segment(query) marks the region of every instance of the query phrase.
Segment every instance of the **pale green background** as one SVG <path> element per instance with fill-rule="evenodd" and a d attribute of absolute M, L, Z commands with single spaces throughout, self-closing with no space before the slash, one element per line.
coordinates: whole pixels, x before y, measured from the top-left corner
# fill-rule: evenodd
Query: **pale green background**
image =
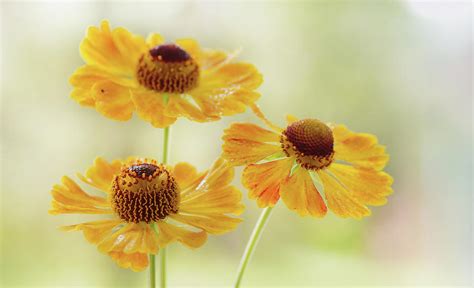
<path fill-rule="evenodd" d="M 57 226 L 95 218 L 80 216 L 51 216 L 47 214 L 50 201 L 49 190 L 62 176 L 85 170 L 99 154 L 110 160 L 131 155 L 154 157 L 161 155 L 162 131 L 138 119 L 123 123 L 106 119 L 91 109 L 82 108 L 69 98 L 70 87 L 67 80 L 73 71 L 83 63 L 77 49 L 87 26 L 98 25 L 101 19 L 108 18 L 113 26 L 124 26 L 135 33 L 159 32 L 170 40 L 189 36 L 199 39 L 203 46 L 228 50 L 242 47 L 241 59 L 254 63 L 264 75 L 265 81 L 259 90 L 263 95 L 259 103 L 270 119 L 282 125 L 286 113 L 347 124 L 352 129 L 376 134 L 392 156 L 387 171 L 395 177 L 394 192 L 386 206 L 374 208 L 372 216 L 361 221 L 338 219 L 331 213 L 324 219 L 301 218 L 281 204 L 276 207 L 243 282 L 246 287 L 275 286 L 361 286 L 386 285 L 403 286 L 470 286 L 472 270 L 472 139 L 471 65 L 472 61 L 471 6 L 470 2 L 324 1 L 262 2 L 206 2 L 128 3 L 124 2 L 80 3 L 1 3 L 2 175 L 1 281 L 3 287 L 42 287 L 59 286 L 109 287 L 146 285 L 147 273 L 136 273 L 121 269 L 84 240 L 82 234 L 59 232 Z M 169 249 L 169 286 L 228 286 L 232 283 L 243 249 L 260 210 L 245 197 L 247 209 L 243 216 L 245 221 L 236 231 L 220 237 L 211 236 L 203 248 L 193 251 L 176 244 Z M 222 130 L 235 120 L 259 122 L 250 112 L 215 123 L 201 124 L 180 120 L 172 129 L 171 162 L 187 161 L 205 170 L 219 154 Z"/>

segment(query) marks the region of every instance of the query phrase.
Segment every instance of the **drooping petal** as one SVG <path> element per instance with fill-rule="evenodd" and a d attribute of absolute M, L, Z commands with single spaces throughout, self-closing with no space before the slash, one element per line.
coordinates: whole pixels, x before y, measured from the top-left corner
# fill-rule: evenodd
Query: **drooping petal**
<path fill-rule="evenodd" d="M 110 204 L 106 198 L 90 195 L 83 191 L 73 180 L 66 176 L 62 177 L 62 184 L 58 184 L 54 186 L 51 192 L 53 198 L 52 203 L 52 207 L 49 211 L 49 213 L 54 215 L 61 214 L 82 213 L 87 214 L 111 214 L 112 212 Z"/>
<path fill-rule="evenodd" d="M 120 174 L 121 168 L 123 164 L 121 160 L 115 160 L 110 163 L 100 157 L 97 157 L 94 162 L 93 166 L 90 167 L 86 172 L 85 176 L 81 174 L 77 175 L 81 180 L 90 185 L 95 187 L 104 192 L 108 194 L 110 191 L 111 185 L 115 175 Z"/>
<path fill-rule="evenodd" d="M 275 132 L 261 128 L 257 125 L 245 123 L 234 123 L 224 131 L 224 136 L 221 138 L 224 140 L 223 149 L 223 157 L 225 158 L 234 165 L 243 165 L 257 162 L 277 152 L 281 151 L 281 147 L 279 142 L 280 136 Z"/>
<path fill-rule="evenodd" d="M 281 185 L 281 198 L 289 209 L 297 212 L 301 216 L 305 216 L 310 215 L 316 217 L 321 217 L 326 216 L 327 208 L 320 194 L 314 184 L 308 171 L 300 167 L 290 176 L 283 181 Z"/>
<path fill-rule="evenodd" d="M 64 231 L 82 231 L 87 241 L 94 245 L 99 243 L 111 235 L 113 229 L 117 226 L 123 224 L 123 221 L 119 219 L 111 219 L 109 220 L 101 220 L 83 223 L 74 225 L 67 226 L 63 226 L 60 228 Z"/>
<path fill-rule="evenodd" d="M 118 75 L 122 75 L 130 77 L 134 75 L 137 63 L 140 56 L 148 50 L 143 37 L 132 34 L 124 28 L 118 28 L 111 30 L 108 21 L 102 21 L 100 27 L 89 27 L 86 36 L 80 46 L 80 51 L 83 58 L 87 64 L 94 65 Z"/>
<path fill-rule="evenodd" d="M 107 117 L 115 120 L 126 121 L 131 118 L 135 107 L 130 96 L 130 88 L 122 86 L 108 80 L 95 82 L 91 89 L 91 94 L 95 102 L 95 107 L 97 111 Z"/>
<path fill-rule="evenodd" d="M 251 164 L 245 168 L 242 177 L 242 183 L 249 191 L 249 198 L 253 199 L 257 199 L 257 203 L 259 207 L 263 207 L 274 206 L 280 197 L 280 189 L 281 183 L 289 174 L 294 162 L 294 158 L 289 157 L 279 160 L 277 160 L 260 164 Z"/>
<path fill-rule="evenodd" d="M 248 106 L 252 105 L 261 95 L 254 91 L 262 82 L 262 76 L 252 64 L 244 63 L 229 63 L 220 66 L 219 68 L 213 69 L 208 71 L 204 70 L 200 79 L 198 87 L 189 92 L 201 111 L 205 114 L 217 117 L 224 116 L 228 116 L 244 112 Z"/>
<path fill-rule="evenodd" d="M 383 205 L 387 202 L 387 196 L 393 192 L 391 185 L 393 182 L 393 178 L 385 172 L 339 164 L 335 163 L 328 168 L 345 187 L 350 192 L 353 197 L 363 204 L 376 206 Z"/>
<path fill-rule="evenodd" d="M 369 216 L 371 212 L 368 208 L 359 201 L 337 181 L 334 177 L 330 176 L 327 172 L 323 170 L 319 170 L 318 174 L 323 184 L 324 188 L 324 193 L 327 200 L 328 207 L 337 215 L 344 218 L 350 217 L 359 219 L 365 216 Z"/>
<path fill-rule="evenodd" d="M 383 169 L 390 158 L 385 152 L 385 147 L 379 144 L 376 136 L 365 133 L 355 133 L 351 131 L 343 125 L 338 125 L 333 128 L 335 157 L 337 159 L 346 161 L 354 165 L 366 168 L 372 168 L 378 170 Z"/>
<path fill-rule="evenodd" d="M 175 225 L 169 224 L 162 221 L 158 221 L 157 224 L 160 233 L 159 238 L 160 247 L 164 247 L 168 244 L 174 241 L 177 241 L 185 245 L 190 248 L 197 248 L 202 246 L 206 242 L 207 238 L 207 234 L 204 230 L 197 232 L 190 231 L 186 229 L 179 227 Z"/>
<path fill-rule="evenodd" d="M 135 272 L 139 272 L 145 270 L 146 266 L 147 268 L 149 263 L 148 256 L 148 254 L 142 253 L 135 253 L 129 254 L 118 251 L 112 251 L 107 254 L 121 267 L 126 269 L 130 269 Z"/>
<path fill-rule="evenodd" d="M 131 98 L 136 108 L 138 115 L 144 120 L 151 123 L 155 127 L 160 128 L 164 128 L 169 126 L 175 122 L 177 118 L 172 116 L 172 117 L 167 116 L 163 113 L 165 113 L 166 105 L 163 99 L 163 95 L 154 91 L 146 89 L 132 89 L 131 92 Z"/>
<path fill-rule="evenodd" d="M 178 221 L 201 229 L 212 234 L 221 234 L 234 229 L 242 221 L 229 215 L 238 215 L 242 212 L 244 208 L 241 202 L 241 194 L 239 190 L 231 185 L 234 175 L 234 169 L 223 159 L 218 159 L 203 177 L 199 174 L 195 174 L 199 182 L 188 180 L 193 185 L 189 185 L 187 189 L 181 190 L 181 200 L 178 214 L 169 216 Z"/>
<path fill-rule="evenodd" d="M 118 230 L 114 232 L 98 244 L 98 250 L 104 253 L 108 253 L 112 251 L 116 251 L 128 254 L 138 253 L 153 254 L 157 254 L 159 247 L 158 237 L 149 224 L 143 222 L 138 224 L 132 223 L 128 223 Z"/>
<path fill-rule="evenodd" d="M 126 87 L 134 87 L 135 85 L 133 81 L 115 76 L 109 72 L 106 71 L 95 66 L 86 65 L 77 69 L 69 79 L 70 84 L 73 86 L 73 90 L 71 94 L 71 98 L 72 98 L 81 105 L 88 107 L 95 107 L 96 100 L 93 93 L 92 88 L 96 83 L 104 81 L 109 81 L 114 83 L 119 86 Z"/>

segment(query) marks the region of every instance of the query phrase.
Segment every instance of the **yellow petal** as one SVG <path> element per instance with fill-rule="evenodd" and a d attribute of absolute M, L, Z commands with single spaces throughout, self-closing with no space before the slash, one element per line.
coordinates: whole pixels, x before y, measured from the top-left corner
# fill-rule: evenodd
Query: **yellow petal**
<path fill-rule="evenodd" d="M 220 117 L 216 115 L 204 113 L 198 106 L 196 106 L 192 99 L 188 99 L 186 95 L 176 94 L 171 95 L 168 101 L 166 110 L 164 111 L 165 115 L 172 118 L 177 117 L 183 116 L 193 121 L 200 122 L 206 122 L 215 121 L 220 119 Z"/>
<path fill-rule="evenodd" d="M 350 192 L 345 189 L 335 178 L 327 174 L 327 172 L 323 170 L 319 170 L 318 173 L 319 177 L 320 177 L 324 187 L 324 193 L 327 200 L 328 206 L 335 214 L 341 217 L 345 218 L 350 217 L 359 219 L 365 216 L 369 216 L 371 212 L 368 208 L 352 196 Z"/>
<path fill-rule="evenodd" d="M 334 163 L 328 168 L 347 189 L 352 195 L 358 201 L 367 205 L 384 205 L 387 201 L 386 197 L 393 192 L 391 185 L 393 181 L 392 177 L 383 171 L 378 171 L 371 169 L 367 169 Z"/>
<path fill-rule="evenodd" d="M 86 175 L 78 174 L 79 178 L 86 183 L 95 187 L 106 193 L 110 193 L 110 189 L 112 184 L 112 181 L 116 175 L 120 174 L 121 168 L 123 164 L 121 160 L 116 160 L 110 163 L 98 156 L 95 160 L 93 165 L 86 171 Z"/>
<path fill-rule="evenodd" d="M 196 248 L 200 247 L 205 243 L 207 239 L 207 235 L 205 231 L 193 232 L 162 221 L 158 221 L 157 224 L 160 233 L 159 235 L 160 243 L 160 247 L 164 247 L 168 244 L 173 241 L 177 241 L 185 245 L 190 248 Z"/>
<path fill-rule="evenodd" d="M 228 55 L 225 52 L 216 50 L 207 49 L 203 49 L 200 56 L 201 58 L 200 65 L 201 69 L 206 70 L 208 70 L 216 68 L 225 63 L 229 61 L 233 58 L 233 55 Z"/>
<path fill-rule="evenodd" d="M 326 216 L 327 208 L 321 196 L 315 186 L 308 171 L 300 167 L 290 176 L 283 181 L 281 185 L 281 198 L 290 210 L 294 210 L 301 216 L 305 216 L 310 215 L 316 217 L 321 217 Z"/>
<path fill-rule="evenodd" d="M 151 123 L 155 127 L 160 128 L 164 128 L 169 126 L 176 121 L 176 117 L 169 117 L 164 114 L 165 109 L 165 104 L 163 100 L 163 95 L 154 91 L 146 89 L 132 89 L 131 92 L 131 98 L 136 108 L 138 115 L 144 120 Z"/>
<path fill-rule="evenodd" d="M 116 120 L 125 121 L 130 119 L 135 108 L 130 96 L 130 90 L 128 87 L 120 86 L 113 82 L 108 80 L 97 82 L 92 86 L 91 91 L 92 96 L 95 101 L 95 106 L 96 110 L 105 116 L 112 119 Z"/>
<path fill-rule="evenodd" d="M 50 214 L 68 214 L 72 213 L 89 214 L 108 214 L 112 213 L 109 203 L 106 198 L 90 195 L 83 191 L 73 180 L 66 176 L 62 177 L 62 185 L 55 185 L 52 190 L 51 193 L 53 197 L 52 203 L 52 207 L 49 211 Z"/>
<path fill-rule="evenodd" d="M 126 269 L 130 269 L 135 272 L 139 272 L 144 270 L 148 265 L 148 255 L 143 253 L 135 253 L 129 254 L 117 251 L 112 251 L 107 254 L 121 267 Z"/>
<path fill-rule="evenodd" d="M 296 116 L 289 114 L 286 117 L 286 118 L 288 125 L 299 120 Z"/>
<path fill-rule="evenodd" d="M 206 216 L 189 215 L 181 214 L 175 214 L 168 216 L 175 220 L 194 227 L 202 229 L 211 234 L 222 234 L 234 230 L 237 226 L 242 220 L 224 215 L 216 213 L 216 214 L 207 213 Z"/>
<path fill-rule="evenodd" d="M 242 183 L 249 191 L 249 198 L 253 199 L 257 199 L 257 203 L 259 207 L 263 207 L 274 206 L 279 199 L 280 195 L 280 186 L 282 181 L 287 177 L 294 162 L 294 158 L 284 158 L 284 159 L 258 164 L 252 164 L 246 167 L 242 175 Z"/>
<path fill-rule="evenodd" d="M 158 241 L 158 237 L 149 224 L 143 223 L 128 223 L 117 231 L 113 233 L 108 237 L 99 243 L 98 248 L 100 252 L 107 253 L 113 251 L 117 251 L 129 254 L 137 253 L 156 254 L 159 248 Z"/>
<path fill-rule="evenodd" d="M 165 41 L 165 40 L 162 36 L 162 35 L 155 33 L 150 33 L 147 38 L 146 41 L 146 43 L 150 49 L 160 45 L 164 43 Z"/>
<path fill-rule="evenodd" d="M 390 158 L 385 152 L 385 147 L 378 144 L 377 136 L 365 133 L 355 133 L 351 131 L 343 125 L 338 125 L 333 128 L 335 157 L 337 159 L 346 161 L 357 166 L 379 170 L 383 169 Z"/>
<path fill-rule="evenodd" d="M 109 237 L 112 232 L 113 228 L 123 223 L 123 221 L 119 220 L 100 220 L 96 221 L 89 222 L 73 225 L 60 227 L 64 231 L 83 231 L 83 233 L 88 242 L 92 244 L 97 244 L 104 240 L 105 238 Z"/>
<path fill-rule="evenodd" d="M 70 84 L 73 86 L 73 90 L 71 94 L 71 98 L 72 98 L 80 104 L 87 107 L 95 107 L 95 101 L 94 96 L 92 92 L 92 88 L 96 83 L 104 81 L 110 81 L 120 86 L 127 87 L 134 87 L 134 82 L 130 80 L 114 76 L 110 73 L 95 66 L 86 65 L 77 69 L 69 79 Z"/>
<path fill-rule="evenodd" d="M 140 56 L 147 51 L 147 47 L 143 38 L 132 34 L 123 28 L 118 28 L 111 30 L 108 21 L 102 21 L 100 27 L 89 27 L 86 36 L 80 46 L 80 51 L 83 58 L 87 64 L 97 66 L 116 74 L 122 74 L 130 76 L 134 76 L 137 63 Z"/>
<path fill-rule="evenodd" d="M 243 165 L 257 162 L 277 152 L 282 151 L 279 143 L 280 137 L 277 133 L 261 128 L 257 125 L 244 123 L 235 123 L 225 130 L 222 139 L 224 140 L 223 149 L 223 156 L 234 165 Z"/>
<path fill-rule="evenodd" d="M 179 186 L 181 190 L 185 190 L 187 188 L 198 178 L 203 175 L 198 175 L 197 169 L 193 166 L 189 164 L 184 162 L 180 162 L 175 165 L 172 172 L 174 177 L 178 183 Z"/>

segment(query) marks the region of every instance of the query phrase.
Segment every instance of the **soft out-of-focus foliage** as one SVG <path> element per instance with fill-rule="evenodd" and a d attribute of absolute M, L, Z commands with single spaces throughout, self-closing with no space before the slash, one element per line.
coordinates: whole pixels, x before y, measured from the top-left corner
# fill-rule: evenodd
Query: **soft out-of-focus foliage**
<path fill-rule="evenodd" d="M 394 192 L 386 206 L 375 208 L 372 216 L 361 221 L 340 219 L 331 215 L 321 220 L 299 217 L 286 209 L 276 208 L 244 280 L 244 284 L 296 286 L 303 285 L 468 285 L 471 280 L 471 179 L 471 85 L 472 41 L 470 32 L 471 10 L 468 2 L 323 1 L 243 2 L 214 3 L 195 2 L 130 3 L 123 2 L 83 3 L 1 3 L 2 94 L 1 269 L 3 286 L 134 286 L 146 284 L 146 274 L 123 270 L 82 240 L 79 233 L 66 234 L 57 230 L 56 226 L 90 219 L 73 215 L 60 219 L 47 214 L 50 188 L 62 175 L 84 170 L 98 154 L 110 159 L 134 155 L 156 157 L 160 155 L 162 131 L 136 119 L 123 123 L 105 119 L 93 110 L 80 107 L 69 98 L 68 76 L 82 63 L 77 48 L 87 26 L 106 18 L 115 26 L 123 25 L 135 33 L 161 32 L 168 40 L 192 35 L 205 46 L 222 48 L 229 51 L 242 46 L 241 58 L 255 63 L 266 79 L 260 90 L 263 96 L 259 103 L 270 119 L 277 121 L 286 113 L 344 123 L 354 130 L 375 133 L 392 156 L 387 171 L 395 177 Z M 260 210 L 248 199 L 245 221 L 238 230 L 222 237 L 211 238 L 204 248 L 194 252 L 175 244 L 169 250 L 169 283 L 173 285 L 228 285 L 232 282 L 243 249 Z M 172 129 L 171 162 L 187 161 L 204 170 L 220 152 L 222 129 L 235 120 L 258 121 L 250 112 L 215 123 L 201 124 L 180 120 Z"/>

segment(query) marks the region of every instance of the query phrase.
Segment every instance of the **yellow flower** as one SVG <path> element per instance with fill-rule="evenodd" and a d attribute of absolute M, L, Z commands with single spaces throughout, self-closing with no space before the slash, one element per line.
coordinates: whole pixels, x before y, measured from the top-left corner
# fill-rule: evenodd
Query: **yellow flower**
<path fill-rule="evenodd" d="M 125 121 L 130 119 L 134 111 L 144 120 L 156 127 L 166 127 L 174 123 L 178 117 L 184 116 L 191 120 L 201 122 L 214 121 L 226 116 L 244 112 L 247 106 L 251 105 L 261 96 L 255 90 L 262 82 L 262 76 L 252 64 L 232 61 L 235 55 L 228 55 L 222 51 L 202 49 L 194 39 L 181 39 L 171 43 L 166 43 L 160 34 L 150 34 L 146 40 L 142 37 L 131 33 L 123 28 L 111 29 L 107 21 L 102 21 L 100 27 L 90 27 L 85 38 L 80 45 L 80 52 L 86 64 L 75 71 L 70 80 L 74 88 L 71 97 L 83 106 L 92 107 L 105 116 L 117 120 Z"/>
<path fill-rule="evenodd" d="M 243 210 L 240 191 L 230 184 L 234 175 L 233 169 L 222 159 L 217 160 L 208 171 L 198 173 L 194 167 L 186 163 L 179 163 L 172 167 L 167 167 L 152 160 L 129 159 L 125 161 L 117 160 L 110 163 L 98 157 L 92 167 L 87 170 L 85 175 L 77 174 L 81 180 L 104 193 L 97 197 L 87 193 L 71 179 L 65 175 L 62 179 L 62 184 L 55 185 L 52 190 L 53 201 L 49 214 L 109 214 L 108 219 L 89 222 L 62 227 L 65 231 L 82 231 L 87 240 L 98 247 L 99 251 L 112 257 L 121 267 L 139 271 L 148 267 L 148 254 L 156 254 L 160 248 L 172 242 L 177 241 L 191 248 L 197 248 L 204 244 L 208 234 L 221 234 L 233 230 L 241 220 L 230 216 L 240 214 Z"/>
<path fill-rule="evenodd" d="M 286 129 L 279 128 L 264 118 L 273 131 L 265 129 L 253 124 L 237 123 L 230 126 L 224 133 L 223 157 L 234 165 L 246 165 L 242 178 L 242 183 L 249 191 L 249 197 L 256 200 L 260 207 L 274 206 L 281 197 L 287 207 L 302 216 L 310 215 L 316 217 L 324 217 L 328 207 L 336 214 L 342 217 L 360 218 L 371 215 L 367 205 L 377 206 L 385 204 L 387 195 L 392 193 L 391 185 L 393 181 L 391 176 L 382 171 L 388 161 L 389 157 L 374 135 L 352 132 L 343 125 L 330 125 L 315 119 L 297 120 L 290 115 Z M 321 195 L 324 191 L 326 202 Z"/>

